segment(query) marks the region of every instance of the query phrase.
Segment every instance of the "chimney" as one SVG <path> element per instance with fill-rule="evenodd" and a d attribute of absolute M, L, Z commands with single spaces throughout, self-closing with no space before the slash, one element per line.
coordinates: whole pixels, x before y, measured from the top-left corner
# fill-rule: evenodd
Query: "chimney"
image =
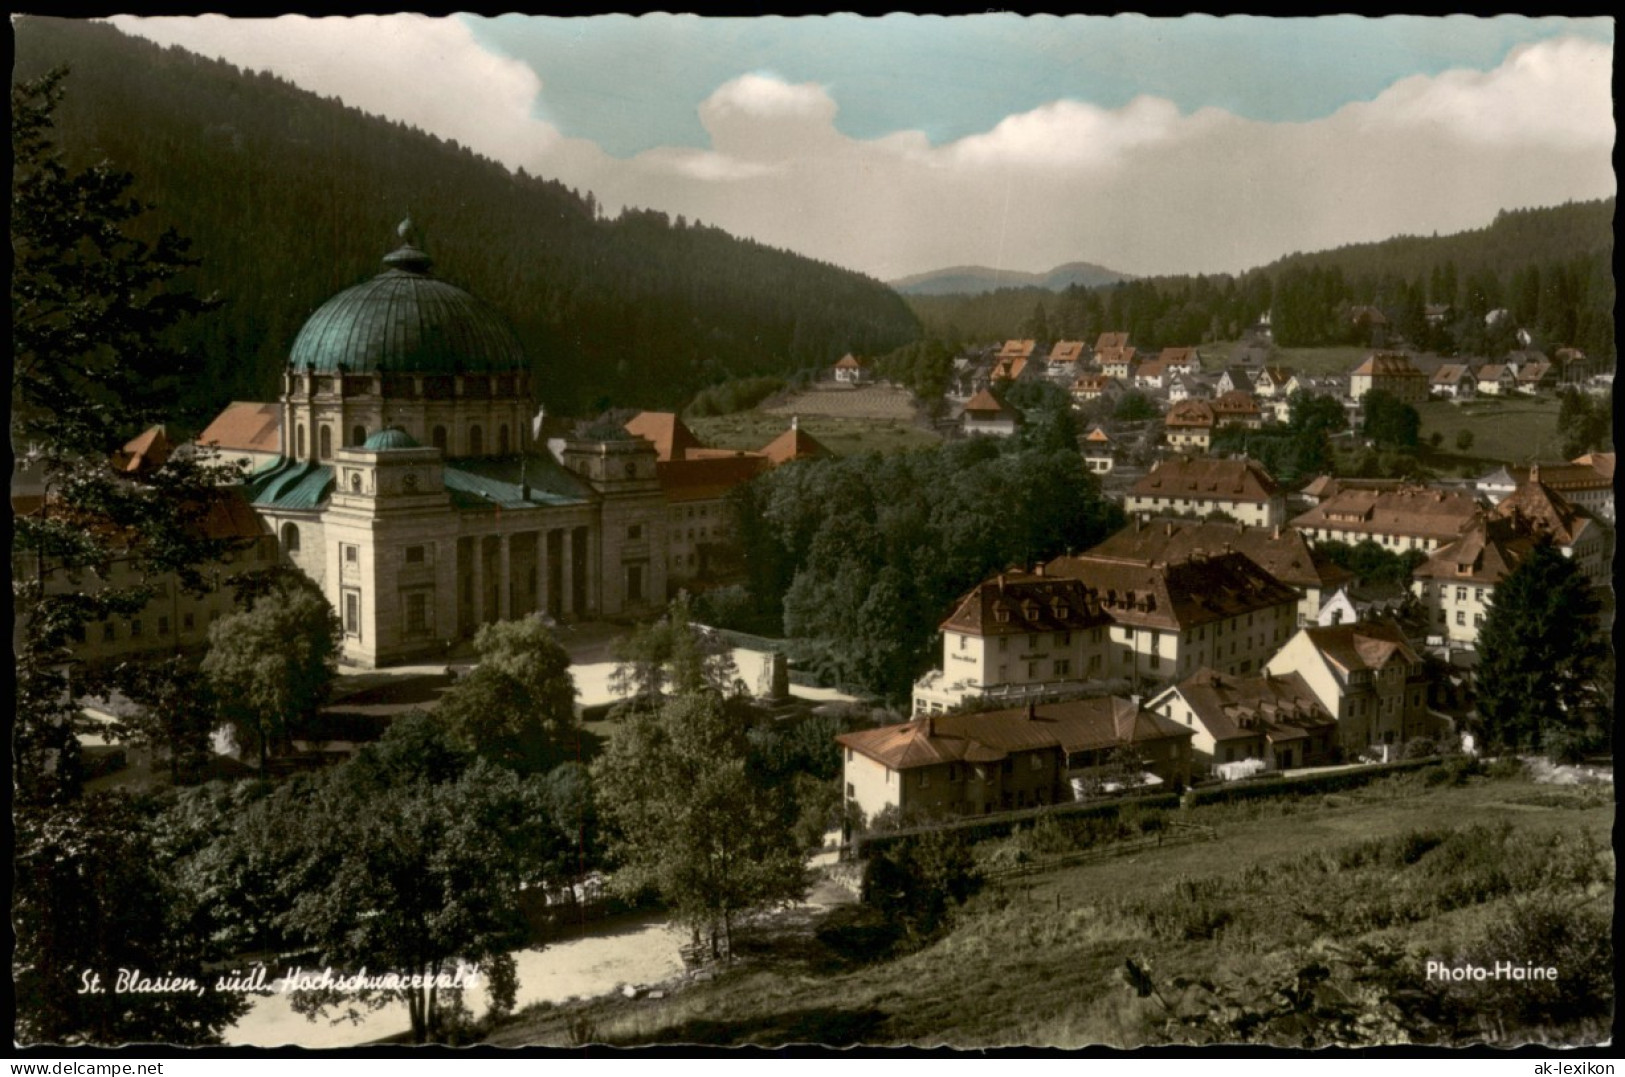
<path fill-rule="evenodd" d="M 798 429 L 798 416 L 792 415 L 790 428 L 793 432 Z"/>
<path fill-rule="evenodd" d="M 1028 721 L 1036 720 L 1037 716 L 1036 711 L 1036 705 L 1033 701 L 1029 699 L 1026 705 L 1025 712 L 1025 716 Z"/>
<path fill-rule="evenodd" d="M 928 739 L 936 737 L 935 730 L 934 715 L 927 715 L 925 721 L 925 731 Z"/>

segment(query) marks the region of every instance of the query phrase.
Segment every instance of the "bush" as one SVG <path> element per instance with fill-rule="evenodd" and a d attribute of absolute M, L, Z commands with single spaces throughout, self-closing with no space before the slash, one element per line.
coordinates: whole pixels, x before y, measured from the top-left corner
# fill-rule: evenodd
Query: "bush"
<path fill-rule="evenodd" d="M 979 889 L 982 880 L 965 841 L 958 834 L 933 830 L 887 846 L 873 854 L 864 877 L 861 900 L 887 921 L 902 927 L 899 944 L 922 945 L 950 924 L 954 910 Z"/>
<path fill-rule="evenodd" d="M 1431 738 L 1419 737 L 1406 742 L 1403 749 L 1402 758 L 1407 760 L 1428 758 L 1439 754 L 1439 747 Z"/>
<path fill-rule="evenodd" d="M 1501 780 L 1524 778 L 1527 770 L 1524 763 L 1520 758 L 1507 756 L 1497 759 L 1484 768 L 1484 772 L 1490 779 Z"/>

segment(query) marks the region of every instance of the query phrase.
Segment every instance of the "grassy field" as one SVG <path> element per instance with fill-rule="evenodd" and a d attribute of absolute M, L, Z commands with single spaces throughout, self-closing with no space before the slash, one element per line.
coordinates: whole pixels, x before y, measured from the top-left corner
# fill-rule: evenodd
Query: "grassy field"
<path fill-rule="evenodd" d="M 951 933 L 907 956 L 876 960 L 837 944 L 829 925 L 855 909 L 836 909 L 821 932 L 809 925 L 760 944 L 759 957 L 661 1000 L 604 999 L 528 1011 L 490 1036 L 493 1044 L 810 1043 L 987 1047 L 1018 1044 L 1068 1046 L 1236 1039 L 1238 1033 L 1201 1024 L 1223 1010 L 1193 984 L 1175 989 L 1174 975 L 1209 979 L 1230 998 L 1265 991 L 1306 960 L 1334 963 L 1338 949 L 1368 945 L 1403 958 L 1385 973 L 1404 990 L 1417 986 L 1424 956 L 1478 957 L 1481 940 L 1502 938 L 1546 909 L 1583 910 L 1593 951 L 1606 936 L 1612 889 L 1612 787 L 1539 786 L 1523 778 L 1464 777 L 1463 784 L 1437 783 L 1418 771 L 1339 793 L 1208 805 L 1181 816 L 1216 828 L 1213 842 L 1173 845 L 987 886 L 963 908 Z M 1439 996 L 1446 1011 L 1490 1038 L 1575 1040 L 1607 1034 L 1606 1017 L 1550 1029 L 1498 1025 L 1519 1001 L 1468 993 Z M 1611 1009 L 1610 966 L 1560 969 L 1566 986 L 1610 997 L 1558 1000 L 1575 1012 Z M 1419 1031 L 1388 1021 L 1378 1005 L 1375 1022 L 1345 1037 L 1345 1042 L 1400 1042 Z M 1124 983 L 1126 961 L 1148 970 L 1158 994 L 1141 998 Z M 1302 1043 L 1306 1034 L 1275 1031 L 1252 1034 L 1264 1042 Z M 1189 1026 L 1170 1019 L 1170 1011 L 1196 1016 Z M 1002 841 L 1031 844 L 1037 831 Z"/>
<path fill-rule="evenodd" d="M 827 415 L 799 415 L 798 425 L 837 455 L 846 455 L 873 452 L 888 453 L 928 447 L 940 443 L 937 435 L 914 425 L 911 419 L 896 418 L 842 417 Z M 722 448 L 758 450 L 789 428 L 789 416 L 752 410 L 725 416 L 685 419 L 685 423 L 707 445 Z"/>
<path fill-rule="evenodd" d="M 1448 401 L 1429 401 L 1416 407 L 1421 418 L 1421 438 L 1425 445 L 1434 432 L 1442 434 L 1442 449 L 1426 462 L 1437 470 L 1465 464 L 1526 463 L 1537 459 L 1560 460 L 1557 418 L 1561 403 L 1554 394 L 1537 397 L 1521 395 L 1506 397 L 1483 397 L 1458 405 Z M 1472 430 L 1474 440 L 1470 449 L 1462 453 L 1455 448 L 1457 433 L 1463 429 Z"/>
<path fill-rule="evenodd" d="M 1270 365 L 1288 367 L 1297 372 L 1318 376 L 1349 373 L 1376 349 L 1368 347 L 1341 346 L 1316 348 L 1275 348 L 1270 357 Z M 1237 342 L 1216 342 L 1199 347 L 1204 359 L 1203 370 L 1212 374 L 1221 371 L 1230 362 L 1232 351 L 1239 346 Z"/>

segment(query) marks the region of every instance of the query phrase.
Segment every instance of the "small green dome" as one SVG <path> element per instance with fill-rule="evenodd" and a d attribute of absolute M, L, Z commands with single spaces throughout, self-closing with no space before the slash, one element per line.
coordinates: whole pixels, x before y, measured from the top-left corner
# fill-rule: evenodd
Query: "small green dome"
<path fill-rule="evenodd" d="M 297 373 L 308 369 L 317 373 L 472 374 L 517 373 L 527 364 L 519 340 L 504 318 L 485 302 L 431 275 L 431 259 L 421 251 L 407 243 L 384 258 L 385 270 L 375 278 L 339 293 L 318 309 L 304 325 L 290 349 L 289 367 Z"/>
<path fill-rule="evenodd" d="M 396 428 L 387 428 L 376 432 L 368 436 L 361 447 L 366 450 L 390 450 L 420 448 L 420 444 L 403 430 Z"/>

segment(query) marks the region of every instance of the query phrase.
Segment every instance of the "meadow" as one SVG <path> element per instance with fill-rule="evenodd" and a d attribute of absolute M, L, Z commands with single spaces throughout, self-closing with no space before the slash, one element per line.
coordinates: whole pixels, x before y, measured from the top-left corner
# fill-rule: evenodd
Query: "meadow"
<path fill-rule="evenodd" d="M 1596 1042 L 1607 1035 L 1611 1010 L 1612 786 L 1538 786 L 1514 767 L 1483 769 L 1453 761 L 1333 793 L 1307 792 L 1166 811 L 1127 811 L 1127 829 L 1149 833 L 1177 819 L 1213 828 L 1214 840 L 1147 848 L 1143 840 L 1125 843 L 1125 855 L 987 882 L 959 911 L 949 931 L 912 952 L 884 957 L 863 906 L 846 906 L 759 938 L 753 957 L 658 1000 L 601 999 L 529 1010 L 489 1035 L 492 1044 L 875 1044 L 961 1047 L 1240 1042 L 1303 1046 L 1416 1042 Z M 1052 817 L 1027 830 L 976 846 L 982 863 L 1021 861 L 1038 866 L 1102 835 L 1073 832 Z M 1550 985 L 1436 984 L 1425 977 L 1426 961 L 1468 963 L 1494 959 L 1558 964 L 1560 977 Z"/>

